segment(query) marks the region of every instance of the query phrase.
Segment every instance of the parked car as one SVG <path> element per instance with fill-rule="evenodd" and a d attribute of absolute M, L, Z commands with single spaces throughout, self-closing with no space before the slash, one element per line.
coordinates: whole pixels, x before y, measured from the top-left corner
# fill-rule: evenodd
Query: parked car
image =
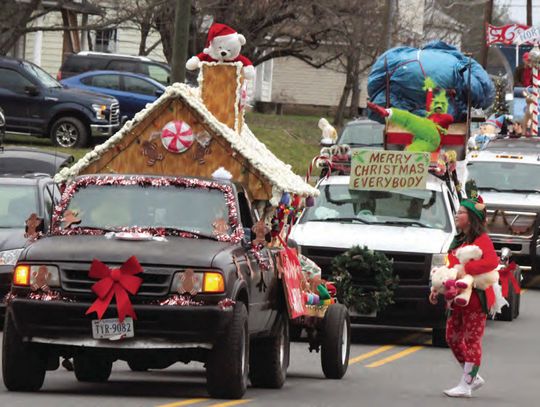
<path fill-rule="evenodd" d="M 6 126 L 6 131 L 28 134 L 43 137 L 50 137 L 53 143 L 62 147 L 82 147 L 87 144 L 91 136 L 111 136 L 120 126 L 119 106 L 118 102 L 114 97 L 76 89 L 66 89 L 58 82 L 38 66 L 27 61 L 6 57 L 0 57 L 0 105 L 5 110 Z"/>
<path fill-rule="evenodd" d="M 430 290 L 430 270 L 445 264 L 446 254 L 456 232 L 453 218 L 458 205 L 457 198 L 444 182 L 429 174 L 426 189 L 390 190 L 385 191 L 349 190 L 349 176 L 334 175 L 319 182 L 318 187 L 320 194 L 314 206 L 306 209 L 292 231 L 291 236 L 300 246 L 302 253 L 317 263 L 322 269 L 323 277 L 331 278 L 331 262 L 334 257 L 343 253 L 355 245 L 364 246 L 383 253 L 393 261 L 393 271 L 400 281 L 394 295 L 394 303 L 381 312 L 373 315 L 364 315 L 351 311 L 351 323 L 427 327 L 433 328 L 432 337 L 434 346 L 446 346 L 445 335 L 445 309 L 441 301 L 436 307 L 427 301 Z M 359 276 L 352 275 L 353 285 L 365 288 L 374 282 L 362 280 Z"/>
<path fill-rule="evenodd" d="M 248 374 L 254 386 L 279 388 L 283 385 L 289 360 L 288 316 L 281 284 L 268 248 L 261 249 L 256 258 L 250 251 L 252 239 L 241 231 L 252 227 L 257 217 L 244 190 L 229 181 L 170 177 L 135 177 L 104 174 L 77 177 L 66 189 L 61 199 L 60 219 L 78 213 L 81 221 L 72 227 L 64 222 L 56 222 L 50 234 L 29 245 L 20 255 L 14 274 L 19 277 L 18 270 L 46 270 L 48 286 L 60 300 L 44 301 L 39 298 L 41 280 L 31 272 L 26 279 L 14 278 L 11 300 L 8 305 L 3 340 L 3 381 L 10 391 L 36 391 L 42 386 L 46 370 L 55 370 L 59 356 L 74 358 L 75 375 L 80 382 L 107 382 L 114 360 L 126 360 L 132 369 L 166 368 L 176 362 L 202 361 L 206 364 L 208 391 L 213 398 L 241 398 L 246 389 Z M 134 255 L 143 270 L 139 275 L 143 283 L 125 299 L 133 304 L 136 320 L 130 317 L 121 322 L 117 316 L 122 303 L 105 307 L 103 315 L 86 312 L 96 300 L 91 287 L 97 281 L 90 271 L 95 258 L 110 267 L 117 268 Z M 178 207 L 188 202 L 197 210 L 179 216 Z M 125 265 L 126 272 L 133 273 L 133 269 Z"/>
<path fill-rule="evenodd" d="M 85 72 L 99 70 L 105 70 L 122 71 L 141 74 L 149 77 L 166 86 L 170 84 L 171 69 L 167 64 L 155 61 L 147 57 L 85 51 L 74 54 L 68 55 L 62 65 L 57 75 L 58 80 L 66 79 Z"/>
<path fill-rule="evenodd" d="M 59 170 L 73 163 L 74 157 L 71 155 L 58 152 L 48 151 L 26 147 L 15 147 L 9 146 L 0 150 L 0 174 L 21 175 L 36 173 L 47 174 L 51 176 L 55 175 Z"/>
<path fill-rule="evenodd" d="M 56 188 L 51 177 L 44 174 L 28 174 L 24 176 L 0 175 L 0 299 L 3 299 L 10 289 L 13 269 L 19 256 L 27 240 L 25 236 L 25 221 L 31 213 L 35 213 L 44 220 L 44 226 L 48 228 L 53 203 L 58 201 L 60 194 Z M 0 301 L 0 322 L 4 321 L 5 305 L 4 301 Z"/>
<path fill-rule="evenodd" d="M 120 114 L 122 118 L 132 119 L 135 114 L 143 109 L 147 103 L 151 103 L 164 93 L 166 87 L 158 82 L 148 77 L 142 75 L 125 72 L 107 71 L 91 71 L 62 80 L 61 83 L 69 88 L 74 88 L 106 94 L 116 98 L 119 102 L 120 106 Z"/>

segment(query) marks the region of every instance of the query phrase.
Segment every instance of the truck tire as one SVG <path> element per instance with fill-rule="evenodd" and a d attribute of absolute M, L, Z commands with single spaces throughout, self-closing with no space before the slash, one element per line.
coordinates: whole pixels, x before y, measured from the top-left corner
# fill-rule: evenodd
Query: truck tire
<path fill-rule="evenodd" d="M 276 336 L 268 338 L 264 338 L 252 341 L 250 348 L 250 355 L 249 376 L 253 387 L 272 388 L 278 389 L 282 387 L 286 379 L 290 351 L 289 330 L 289 323 L 286 313 L 281 313 L 279 317 Z"/>
<path fill-rule="evenodd" d="M 50 136 L 53 144 L 64 148 L 85 147 L 88 143 L 88 130 L 80 120 L 74 117 L 60 117 L 52 126 Z"/>
<path fill-rule="evenodd" d="M 448 348 L 448 345 L 446 339 L 446 326 L 445 326 L 441 328 L 433 328 L 432 333 L 432 345 L 435 347 Z"/>
<path fill-rule="evenodd" d="M 47 361 L 46 357 L 35 344 L 23 342 L 22 338 L 16 330 L 9 313 L 7 312 L 4 327 L 2 353 L 2 366 L 3 380 L 7 389 L 11 391 L 37 391 L 42 387 L 46 373 Z"/>
<path fill-rule="evenodd" d="M 218 339 L 208 356 L 206 373 L 207 379 L 207 389 L 210 396 L 214 398 L 233 399 L 241 398 L 245 393 L 247 388 L 248 372 L 249 350 L 248 316 L 246 306 L 241 302 L 237 302 L 234 307 L 233 312 L 233 317 L 229 327 L 225 335 Z"/>
<path fill-rule="evenodd" d="M 74 370 L 77 380 L 81 382 L 105 382 L 109 379 L 112 369 L 112 361 L 103 358 L 91 353 L 84 352 L 74 356 Z"/>
<path fill-rule="evenodd" d="M 326 378 L 333 379 L 341 379 L 345 374 L 348 368 L 349 360 L 351 332 L 350 327 L 350 320 L 347 308 L 341 304 L 331 304 L 327 310 L 323 322 L 321 340 L 321 363 L 323 372 Z"/>
<path fill-rule="evenodd" d="M 514 314 L 514 318 L 518 318 L 520 311 L 521 293 L 515 293 L 515 303 Z M 521 270 L 518 265 L 518 267 L 516 275 L 516 279 L 519 285 L 521 286 L 521 278 L 522 278 L 521 274 Z"/>
<path fill-rule="evenodd" d="M 500 314 L 497 314 L 497 319 L 503 321 L 511 321 L 514 319 L 516 304 L 516 294 L 513 285 L 509 283 L 507 301 L 509 305 L 503 307 Z"/>

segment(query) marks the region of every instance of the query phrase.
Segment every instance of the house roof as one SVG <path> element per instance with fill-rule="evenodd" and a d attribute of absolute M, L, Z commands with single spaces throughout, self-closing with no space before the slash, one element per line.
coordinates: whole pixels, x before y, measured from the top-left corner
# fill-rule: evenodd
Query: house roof
<path fill-rule="evenodd" d="M 243 125 L 241 135 L 218 120 L 206 107 L 200 97 L 199 89 L 183 84 L 176 83 L 167 88 L 164 94 L 154 102 L 147 105 L 145 109 L 136 114 L 134 118 L 126 123 L 119 131 L 104 143 L 95 147 L 70 168 L 64 169 L 54 177 L 56 182 L 64 182 L 76 176 L 92 163 L 98 160 L 107 151 L 115 146 L 154 110 L 174 99 L 179 99 L 192 109 L 197 112 L 203 122 L 213 131 L 224 138 L 230 145 L 232 149 L 236 151 L 248 161 L 254 169 L 258 171 L 272 186 L 272 204 L 277 205 L 283 192 L 287 192 L 304 196 L 318 196 L 318 190 L 305 182 L 303 178 L 293 172 L 290 165 L 286 164 L 277 158 L 265 145 L 256 138 L 247 125 Z"/>

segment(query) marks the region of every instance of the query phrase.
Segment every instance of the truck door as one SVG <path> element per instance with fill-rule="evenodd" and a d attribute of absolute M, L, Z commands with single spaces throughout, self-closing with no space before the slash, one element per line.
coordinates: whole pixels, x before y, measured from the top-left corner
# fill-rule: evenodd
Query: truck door
<path fill-rule="evenodd" d="M 31 131 L 32 123 L 30 116 L 30 108 L 34 103 L 33 99 L 40 96 L 32 96 L 27 93 L 28 87 L 36 87 L 33 83 L 20 73 L 15 70 L 7 68 L 0 68 L 0 105 L 4 110 L 6 118 L 6 129 L 10 131 L 27 133 Z"/>

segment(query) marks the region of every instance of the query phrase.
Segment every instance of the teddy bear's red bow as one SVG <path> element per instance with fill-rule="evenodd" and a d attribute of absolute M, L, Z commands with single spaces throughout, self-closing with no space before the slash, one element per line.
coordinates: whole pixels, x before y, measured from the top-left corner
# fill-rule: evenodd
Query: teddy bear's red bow
<path fill-rule="evenodd" d="M 92 285 L 92 290 L 98 297 L 94 303 L 87 309 L 86 314 L 96 312 L 100 320 L 114 296 L 116 301 L 119 319 L 121 323 L 126 316 L 131 316 L 133 319 L 137 319 L 136 315 L 129 298 L 128 293 L 133 295 L 137 293 L 143 280 L 135 275 L 142 272 L 143 270 L 136 257 L 132 256 L 122 264 L 121 268 L 115 269 L 110 269 L 107 265 L 96 259 L 93 260 L 89 273 L 89 277 L 100 280 Z"/>

